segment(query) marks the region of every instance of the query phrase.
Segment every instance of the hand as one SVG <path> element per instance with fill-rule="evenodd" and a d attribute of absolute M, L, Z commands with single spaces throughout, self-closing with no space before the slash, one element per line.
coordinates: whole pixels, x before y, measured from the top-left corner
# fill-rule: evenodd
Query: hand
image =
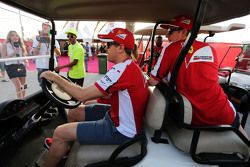
<path fill-rule="evenodd" d="M 41 73 L 40 78 L 45 78 L 46 79 L 54 82 L 58 76 L 59 77 L 60 77 L 57 73 L 49 71 L 44 71 L 46 72 Z"/>
<path fill-rule="evenodd" d="M 37 48 L 40 49 L 42 44 L 41 42 L 38 42 L 38 44 Z"/>
<path fill-rule="evenodd" d="M 14 47 L 15 52 L 18 53 L 19 53 L 20 49 L 18 46 L 18 48 Z"/>
<path fill-rule="evenodd" d="M 30 66 L 29 65 L 29 62 L 26 58 L 24 61 L 26 67 Z"/>
<path fill-rule="evenodd" d="M 19 54 L 20 50 L 19 48 L 14 48 L 13 56 L 15 57 L 19 57 L 20 56 L 16 56 Z"/>

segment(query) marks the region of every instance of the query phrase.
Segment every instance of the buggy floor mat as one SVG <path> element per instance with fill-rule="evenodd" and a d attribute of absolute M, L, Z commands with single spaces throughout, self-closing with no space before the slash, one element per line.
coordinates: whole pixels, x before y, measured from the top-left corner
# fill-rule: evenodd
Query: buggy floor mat
<path fill-rule="evenodd" d="M 34 167 L 37 160 L 43 154 L 45 150 L 43 144 L 45 138 L 48 137 L 52 137 L 54 129 L 59 125 L 65 123 L 65 118 L 61 115 L 63 114 L 59 114 L 59 116 L 54 119 L 46 125 L 40 125 L 36 126 L 18 143 L 14 143 L 11 145 L 2 153 L 0 161 L 0 167 Z"/>

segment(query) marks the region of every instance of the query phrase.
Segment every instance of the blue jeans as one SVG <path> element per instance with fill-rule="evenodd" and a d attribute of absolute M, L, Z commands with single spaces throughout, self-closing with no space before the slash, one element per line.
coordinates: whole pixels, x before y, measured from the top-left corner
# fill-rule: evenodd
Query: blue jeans
<path fill-rule="evenodd" d="M 89 57 L 85 56 L 84 55 L 84 60 L 86 72 L 88 72 L 88 65 Z"/>

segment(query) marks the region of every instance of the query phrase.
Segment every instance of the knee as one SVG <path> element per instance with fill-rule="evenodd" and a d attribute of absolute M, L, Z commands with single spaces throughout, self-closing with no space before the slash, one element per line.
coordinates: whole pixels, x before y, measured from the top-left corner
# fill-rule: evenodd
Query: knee
<path fill-rule="evenodd" d="M 80 121 L 84 121 L 85 117 L 85 107 L 77 107 L 79 108 L 72 109 L 68 111 L 68 118 L 69 122 Z"/>
<path fill-rule="evenodd" d="M 53 138 L 56 139 L 63 140 L 63 137 L 62 137 L 64 133 L 64 130 L 63 125 L 61 125 L 57 127 L 54 131 Z"/>

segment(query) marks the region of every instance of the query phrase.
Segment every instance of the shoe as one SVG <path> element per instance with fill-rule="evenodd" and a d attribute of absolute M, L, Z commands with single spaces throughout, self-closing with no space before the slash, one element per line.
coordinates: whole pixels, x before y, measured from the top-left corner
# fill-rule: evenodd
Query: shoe
<path fill-rule="evenodd" d="M 52 144 L 53 140 L 52 138 L 45 138 L 44 143 L 44 147 L 48 150 L 49 150 Z M 70 154 L 70 150 L 68 150 L 66 154 L 61 158 L 64 159 L 68 158 L 69 152 Z"/>
<path fill-rule="evenodd" d="M 10 80 L 2 79 L 0 80 L 3 82 L 8 82 Z"/>
<path fill-rule="evenodd" d="M 51 138 L 45 138 L 44 143 L 44 147 L 49 150 L 51 146 L 53 139 Z"/>

